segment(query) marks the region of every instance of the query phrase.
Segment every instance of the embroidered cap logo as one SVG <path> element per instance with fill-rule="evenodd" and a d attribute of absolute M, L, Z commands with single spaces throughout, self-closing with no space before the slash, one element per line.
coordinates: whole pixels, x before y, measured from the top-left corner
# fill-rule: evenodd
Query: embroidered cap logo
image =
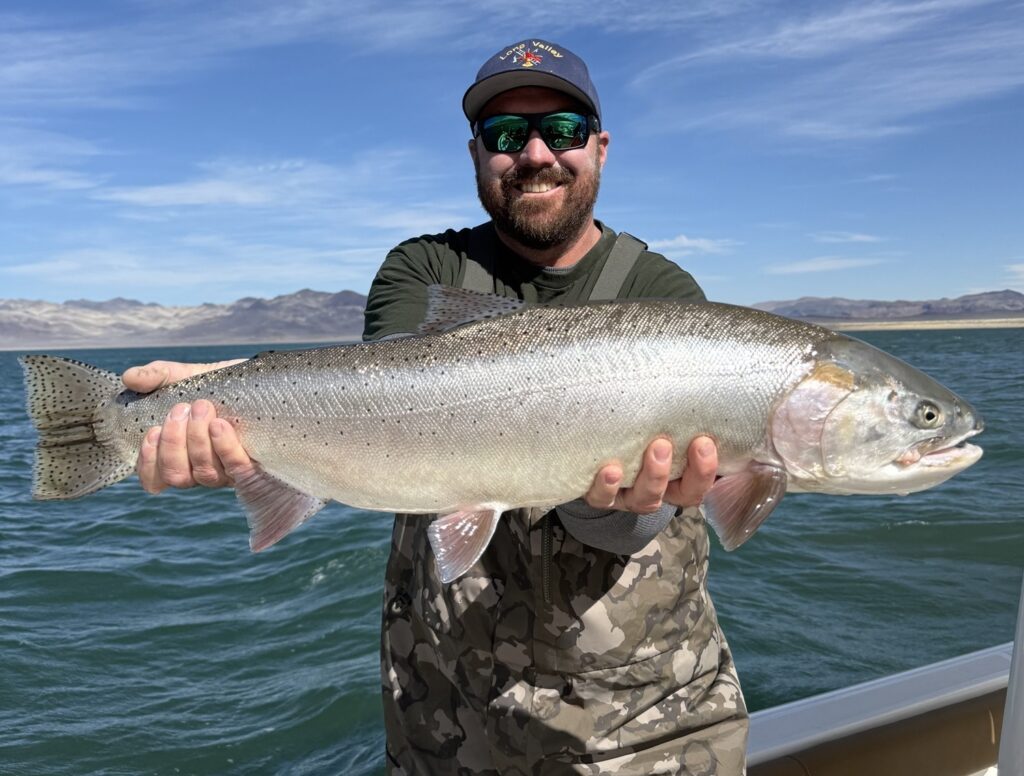
<path fill-rule="evenodd" d="M 516 54 L 513 60 L 514 63 L 518 63 L 522 67 L 526 68 L 533 67 L 541 63 L 543 56 L 535 49 L 531 51 L 524 51 Z"/>

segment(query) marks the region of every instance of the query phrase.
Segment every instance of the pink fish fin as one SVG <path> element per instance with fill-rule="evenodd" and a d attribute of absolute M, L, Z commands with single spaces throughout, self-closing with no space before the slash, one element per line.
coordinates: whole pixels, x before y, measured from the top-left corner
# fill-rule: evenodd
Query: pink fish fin
<path fill-rule="evenodd" d="M 485 506 L 476 506 L 436 518 L 428 527 L 428 535 L 439 569 L 441 581 L 446 584 L 455 580 L 476 563 L 489 544 L 497 526 L 502 509 Z"/>
<path fill-rule="evenodd" d="M 324 507 L 327 501 L 300 491 L 269 474 L 257 465 L 253 473 L 235 483 L 236 495 L 246 509 L 250 530 L 250 547 L 253 552 L 259 552 L 273 545 Z"/>
<path fill-rule="evenodd" d="M 780 467 L 762 464 L 752 464 L 747 470 L 720 478 L 704 497 L 705 516 L 714 528 L 726 550 L 734 550 L 745 542 L 771 513 L 785 494 L 788 476 Z"/>

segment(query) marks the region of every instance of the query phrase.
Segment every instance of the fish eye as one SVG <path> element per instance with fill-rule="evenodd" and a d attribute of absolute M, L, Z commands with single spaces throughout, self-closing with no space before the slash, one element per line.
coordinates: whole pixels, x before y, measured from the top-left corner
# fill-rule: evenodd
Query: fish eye
<path fill-rule="evenodd" d="M 943 421 L 943 414 L 941 409 L 934 403 L 927 401 L 921 401 L 915 409 L 914 422 L 918 427 L 928 429 L 935 428 L 941 425 Z"/>

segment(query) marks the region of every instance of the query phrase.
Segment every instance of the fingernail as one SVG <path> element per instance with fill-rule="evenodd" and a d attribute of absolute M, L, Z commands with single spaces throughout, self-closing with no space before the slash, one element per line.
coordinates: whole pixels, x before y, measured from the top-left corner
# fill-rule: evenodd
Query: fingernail
<path fill-rule="evenodd" d="M 187 404 L 178 404 L 173 407 L 168 418 L 175 421 L 181 421 L 187 419 L 190 413 L 190 406 Z"/>
<path fill-rule="evenodd" d="M 697 450 L 698 455 L 702 458 L 708 458 L 714 453 L 714 446 L 712 442 L 704 440 L 698 445 Z"/>
<path fill-rule="evenodd" d="M 616 473 L 606 473 L 604 476 L 605 485 L 613 486 L 617 485 L 620 481 L 620 476 Z"/>
<path fill-rule="evenodd" d="M 196 419 L 203 419 L 208 415 L 209 405 L 205 402 L 197 402 L 191 406 L 191 416 Z"/>
<path fill-rule="evenodd" d="M 159 427 L 152 427 L 146 434 L 143 441 L 143 444 L 148 446 L 155 447 L 158 445 L 161 431 Z"/>
<path fill-rule="evenodd" d="M 652 451 L 655 460 L 662 463 L 668 461 L 671 455 L 671 445 L 665 442 L 660 443 L 656 443 Z"/>
<path fill-rule="evenodd" d="M 224 430 L 223 427 L 224 420 L 216 419 L 209 424 L 209 433 L 211 437 L 218 438 L 222 436 Z"/>

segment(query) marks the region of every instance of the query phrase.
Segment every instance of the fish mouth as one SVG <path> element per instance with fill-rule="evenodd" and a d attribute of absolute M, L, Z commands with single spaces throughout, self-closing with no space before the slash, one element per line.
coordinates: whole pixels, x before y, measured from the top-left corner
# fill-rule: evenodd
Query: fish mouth
<path fill-rule="evenodd" d="M 972 464 L 980 458 L 983 451 L 979 446 L 966 442 L 968 438 L 980 433 L 981 429 L 977 428 L 965 435 L 957 442 L 946 444 L 944 439 L 933 440 L 907 451 L 897 459 L 896 463 L 904 467 L 915 465 L 940 468 L 957 467 L 963 468 Z"/>

